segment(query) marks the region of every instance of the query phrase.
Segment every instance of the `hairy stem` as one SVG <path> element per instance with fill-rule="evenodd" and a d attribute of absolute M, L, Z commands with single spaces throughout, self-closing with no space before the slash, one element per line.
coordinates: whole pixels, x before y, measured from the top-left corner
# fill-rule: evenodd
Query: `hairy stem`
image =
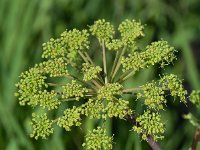
<path fill-rule="evenodd" d="M 102 41 L 102 45 L 103 57 L 103 65 L 105 77 L 105 84 L 109 83 L 108 82 L 107 73 L 106 58 L 105 45 L 104 41 Z"/>
<path fill-rule="evenodd" d="M 191 148 L 192 150 L 196 150 L 197 148 L 198 143 L 200 136 L 200 129 L 198 128 L 196 128 L 193 140 L 192 147 Z"/>
<path fill-rule="evenodd" d="M 148 137 L 147 135 L 146 141 L 153 150 L 162 150 L 159 145 L 153 138 L 153 136 L 149 135 Z M 136 118 L 135 117 L 131 115 L 127 115 L 126 117 L 125 115 L 125 119 L 128 121 L 133 125 L 137 125 L 138 127 L 137 121 L 136 123 Z"/>

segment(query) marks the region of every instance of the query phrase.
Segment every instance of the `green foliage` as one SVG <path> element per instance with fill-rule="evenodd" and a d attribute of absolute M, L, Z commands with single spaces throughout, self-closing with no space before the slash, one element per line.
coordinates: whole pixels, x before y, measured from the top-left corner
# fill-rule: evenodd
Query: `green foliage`
<path fill-rule="evenodd" d="M 162 40 L 154 42 L 147 46 L 145 51 L 134 51 L 130 52 L 130 47 L 136 47 L 139 37 L 144 36 L 143 27 L 140 22 L 133 20 L 126 20 L 121 23 L 118 28 L 121 37 L 118 39 L 114 39 L 114 27 L 103 19 L 95 22 L 94 25 L 89 26 L 90 33 L 85 29 L 81 31 L 76 29 L 64 31 L 56 40 L 52 39 L 43 45 L 43 52 L 42 56 L 46 60 L 21 74 L 19 83 L 17 83 L 18 91 L 15 96 L 19 96 L 19 103 L 22 105 L 29 105 L 42 108 L 47 112 L 52 113 L 52 109 L 58 109 L 64 103 L 71 101 L 80 101 L 70 109 L 71 104 L 65 109 L 62 116 L 55 118 L 51 121 L 47 119 L 47 113 L 39 117 L 33 116 L 33 131 L 31 135 L 37 139 L 40 137 L 45 138 L 52 132 L 52 123 L 56 123 L 58 126 L 63 127 L 66 131 L 70 131 L 73 126 L 81 126 L 82 120 L 86 117 L 101 120 L 103 125 L 110 119 L 114 117 L 124 120 L 133 115 L 134 110 L 129 105 L 129 101 L 123 99 L 123 94 L 137 93 L 138 98 L 144 99 L 144 103 L 147 107 L 143 115 L 139 116 L 136 120 L 136 124 L 133 124 L 133 130 L 142 135 L 142 139 L 146 140 L 147 136 L 152 136 L 154 140 L 162 139 L 165 130 L 164 125 L 161 121 L 161 116 L 159 111 L 164 110 L 164 105 L 166 105 L 165 90 L 169 90 L 172 96 L 178 96 L 182 102 L 186 103 L 185 95 L 188 93 L 184 89 L 181 81 L 177 76 L 172 74 L 163 76 L 158 82 L 153 81 L 142 86 L 128 89 L 124 84 L 126 80 L 134 75 L 138 71 L 149 67 L 157 63 L 161 63 L 162 68 L 172 62 L 175 58 L 174 52 L 176 52 L 173 47 L 169 46 L 167 42 Z M 89 149 L 112 149 L 112 137 L 107 136 L 105 128 L 99 127 L 86 135 L 86 139 L 83 146 Z M 98 40 L 103 53 L 102 61 L 103 67 L 97 66 L 90 57 L 86 50 L 89 49 L 90 35 L 95 36 Z M 107 73 L 106 54 L 108 49 L 116 50 L 116 54 L 111 73 Z M 68 78 L 68 83 L 50 83 L 46 82 L 50 79 L 56 82 L 58 81 L 52 77 L 56 77 L 62 80 Z M 67 67 L 75 69 L 68 72 Z M 53 89 L 54 85 L 60 88 Z M 73 75 L 74 71 L 79 75 Z M 82 63 L 82 67 L 78 66 Z M 42 123 L 44 121 L 44 127 Z"/>

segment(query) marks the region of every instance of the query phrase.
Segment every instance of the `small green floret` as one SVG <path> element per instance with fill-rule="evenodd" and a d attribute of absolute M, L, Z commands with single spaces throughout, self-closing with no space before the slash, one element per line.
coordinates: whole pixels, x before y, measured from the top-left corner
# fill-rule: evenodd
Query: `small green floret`
<path fill-rule="evenodd" d="M 162 87 L 157 86 L 155 81 L 150 82 L 152 83 L 148 83 L 143 86 L 142 85 L 143 90 L 144 91 L 137 94 L 137 98 L 143 98 L 145 99 L 144 103 L 148 108 L 156 110 L 163 109 L 164 109 L 164 106 L 162 105 L 165 105 L 167 101 L 166 100 L 164 96 L 164 92 L 162 88 Z"/>
<path fill-rule="evenodd" d="M 186 103 L 186 98 L 187 92 L 184 88 L 182 84 L 182 80 L 179 79 L 176 75 L 172 74 L 168 75 L 166 75 L 160 79 L 160 84 L 161 84 L 163 89 L 169 89 L 171 93 L 172 96 L 177 96 L 179 97 L 181 102 Z"/>
<path fill-rule="evenodd" d="M 88 63 L 83 63 L 82 67 L 83 65 L 82 70 L 84 75 L 83 80 L 85 81 L 89 81 L 93 79 L 97 79 L 98 75 L 102 70 L 103 69 L 99 66 L 94 66 Z"/>
<path fill-rule="evenodd" d="M 33 129 L 32 134 L 31 132 L 30 136 L 35 138 L 37 140 L 40 136 L 42 139 L 46 139 L 49 135 L 53 133 L 53 130 L 52 125 L 53 121 L 48 119 L 47 115 L 46 113 L 42 115 L 36 115 L 34 112 L 32 115 L 32 118 L 33 116 L 31 124 Z"/>
<path fill-rule="evenodd" d="M 146 139 L 148 135 L 152 135 L 155 141 L 157 141 L 159 139 L 165 138 L 161 135 L 164 133 L 165 129 L 164 125 L 161 121 L 161 116 L 158 112 L 154 113 L 156 112 L 150 112 L 148 109 L 143 115 L 140 116 L 136 119 L 136 123 L 137 121 L 138 125 L 133 126 L 133 130 L 139 134 L 140 134 L 142 135 L 142 139 L 145 140 L 146 140 Z"/>
<path fill-rule="evenodd" d="M 82 144 L 82 146 L 89 150 L 99 150 L 97 149 L 111 150 L 112 148 L 112 140 L 113 138 L 108 136 L 105 128 L 97 127 L 97 129 L 93 129 L 93 131 L 91 131 L 86 135 L 85 139 L 85 143 Z"/>
<path fill-rule="evenodd" d="M 78 100 L 82 97 L 84 97 L 84 95 L 87 91 L 88 93 L 88 89 L 83 87 L 81 84 L 77 83 L 77 82 L 76 80 L 72 80 L 71 83 L 68 83 L 64 86 L 62 86 L 63 92 L 62 97 L 63 99 L 74 98 L 77 100 Z"/>
<path fill-rule="evenodd" d="M 111 100 L 115 98 L 114 96 L 116 95 L 120 95 L 122 94 L 122 90 L 123 86 L 121 84 L 117 83 L 109 83 L 107 84 L 100 89 L 99 90 L 97 93 L 97 97 L 98 99 L 102 99 Z"/>
<path fill-rule="evenodd" d="M 119 32 L 120 31 L 123 44 L 126 45 L 132 46 L 130 45 L 134 44 L 136 38 L 141 36 L 145 36 L 144 35 L 143 31 L 144 27 L 141 23 L 134 20 L 129 20 L 127 19 L 121 23 L 118 28 Z"/>
<path fill-rule="evenodd" d="M 74 126 L 80 126 L 81 124 L 81 116 L 80 118 L 81 112 L 81 108 L 78 108 L 74 106 L 72 109 L 67 109 L 64 111 L 64 115 L 62 117 L 58 118 L 57 123 L 58 126 L 62 127 L 67 131 L 71 131 L 71 127 Z"/>
<path fill-rule="evenodd" d="M 109 101 L 105 109 L 106 114 L 107 112 L 108 117 L 112 118 L 113 117 L 117 117 L 121 119 L 125 119 L 123 118 L 127 115 L 131 115 L 132 114 L 132 110 L 130 109 L 128 105 L 129 105 L 129 101 L 124 100 L 120 98 L 121 99 L 117 99 Z"/>
<path fill-rule="evenodd" d="M 194 104 L 198 106 L 200 106 L 200 90 L 193 90 L 191 94 L 190 95 L 190 101 Z"/>
<path fill-rule="evenodd" d="M 100 119 L 102 117 L 102 113 L 104 109 L 104 105 L 103 104 L 100 100 L 96 100 L 95 98 L 95 100 L 91 99 L 90 98 L 87 102 L 82 105 L 82 111 L 81 113 L 85 115 L 91 119 L 94 118 Z"/>
<path fill-rule="evenodd" d="M 90 31 L 92 35 L 95 35 L 100 42 L 101 43 L 103 41 L 107 42 L 108 41 L 113 38 L 114 33 L 114 29 L 113 25 L 110 24 L 110 22 L 106 22 L 103 18 L 102 20 L 95 21 L 94 24 L 95 25 L 90 26 Z"/>

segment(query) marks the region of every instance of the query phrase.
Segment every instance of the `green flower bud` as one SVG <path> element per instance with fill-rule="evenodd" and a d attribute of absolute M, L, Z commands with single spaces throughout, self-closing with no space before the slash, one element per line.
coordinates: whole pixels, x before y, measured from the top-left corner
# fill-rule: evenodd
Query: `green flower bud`
<path fill-rule="evenodd" d="M 140 22 L 136 22 L 135 20 L 129 20 L 127 19 L 121 23 L 118 28 L 119 32 L 120 31 L 122 39 L 123 44 L 126 45 L 132 46 L 130 45 L 134 44 L 135 41 L 134 41 L 137 37 L 144 36 L 143 30 L 144 28 L 141 24 Z"/>
<path fill-rule="evenodd" d="M 200 90 L 193 90 L 191 94 L 190 95 L 190 101 L 194 104 L 198 106 L 200 106 Z"/>
<path fill-rule="evenodd" d="M 79 101 L 80 97 L 84 97 L 84 94 L 88 92 L 88 89 L 84 88 L 83 88 L 81 84 L 78 84 L 76 80 L 72 80 L 72 82 L 70 83 L 68 83 L 64 86 L 62 86 L 63 92 L 62 98 L 68 99 L 69 98 L 76 98 L 77 101 L 78 99 Z"/>
<path fill-rule="evenodd" d="M 146 139 L 148 135 L 152 135 L 155 141 L 157 141 L 157 139 L 162 138 L 163 138 L 162 134 L 164 133 L 165 129 L 164 125 L 161 121 L 161 115 L 157 112 L 158 113 L 150 112 L 149 110 L 145 112 L 144 113 L 144 114 L 140 116 L 136 119 L 136 121 L 138 124 L 138 126 L 133 126 L 133 130 L 139 134 L 142 134 L 142 139 L 145 140 L 146 140 Z"/>
<path fill-rule="evenodd" d="M 85 81 L 89 81 L 93 79 L 95 79 L 99 76 L 98 75 L 102 70 L 103 69 L 99 66 L 95 66 L 91 65 L 88 63 L 83 63 L 83 65 L 82 70 L 84 75 L 83 80 Z"/>
<path fill-rule="evenodd" d="M 114 95 L 120 95 L 122 94 L 122 90 L 123 86 L 121 84 L 117 83 L 109 83 L 107 84 L 100 89 L 99 90 L 97 93 L 97 99 L 103 99 L 105 98 L 106 100 L 110 100 L 114 99 Z"/>
<path fill-rule="evenodd" d="M 90 119 L 95 118 L 100 119 L 101 117 L 102 112 L 104 108 L 104 106 L 102 102 L 98 100 L 89 99 L 87 103 L 86 101 L 86 103 L 82 105 L 82 114 L 83 114 L 90 118 Z"/>
<path fill-rule="evenodd" d="M 81 124 L 81 116 L 80 118 L 81 112 L 81 108 L 78 108 L 74 106 L 72 109 L 67 109 L 64 111 L 64 115 L 62 117 L 58 118 L 57 123 L 58 126 L 62 127 L 67 131 L 71 131 L 71 127 L 74 126 L 80 126 Z"/>
<path fill-rule="evenodd" d="M 34 112 L 32 115 L 32 118 L 33 116 L 31 124 L 33 129 L 32 134 L 31 132 L 30 136 L 35 138 L 37 140 L 40 136 L 42 139 L 46 139 L 47 137 L 48 136 L 53 133 L 53 130 L 52 125 L 53 121 L 52 121 L 47 118 L 47 114 L 46 113 L 42 115 L 36 115 Z"/>
<path fill-rule="evenodd" d="M 42 58 L 53 58 L 60 57 L 64 56 L 65 50 L 66 50 L 63 44 L 62 44 L 60 39 L 55 39 L 51 38 L 48 42 L 43 44 L 42 47 L 43 45 L 43 51 Z"/>
<path fill-rule="evenodd" d="M 176 52 L 176 50 L 172 47 L 169 46 L 167 41 L 157 41 L 152 43 L 146 47 L 146 51 L 144 52 L 146 59 L 147 64 L 150 65 L 155 65 L 157 63 L 161 63 L 161 67 L 165 67 L 164 66 L 169 64 L 170 63 L 175 59 L 177 58 L 175 57 L 174 52 Z"/>
<path fill-rule="evenodd" d="M 134 70 L 135 72 L 139 70 L 144 68 L 146 66 L 145 57 L 144 53 L 134 52 L 133 54 L 129 54 L 128 57 L 122 57 L 122 60 L 121 61 L 123 69 L 121 70 L 124 72 L 131 70 Z"/>
<path fill-rule="evenodd" d="M 129 102 L 124 100 L 120 98 L 121 99 L 117 99 L 109 101 L 108 100 L 108 104 L 106 106 L 105 110 L 108 116 L 108 117 L 112 118 L 113 117 L 119 117 L 120 119 L 124 119 L 125 116 L 128 115 L 132 114 L 132 112 L 128 105 L 129 103 Z"/>
<path fill-rule="evenodd" d="M 97 38 L 100 42 L 101 43 L 103 41 L 107 42 L 111 39 L 113 38 L 114 33 L 114 29 L 113 25 L 110 24 L 110 22 L 106 22 L 103 18 L 102 20 L 95 21 L 94 24 L 95 25 L 90 26 L 90 30 L 91 34 L 97 37 Z"/>
<path fill-rule="evenodd" d="M 145 99 L 144 104 L 149 108 L 157 110 L 161 109 L 165 109 L 163 107 L 163 105 L 165 105 L 167 101 L 166 100 L 164 96 L 164 92 L 162 88 L 163 87 L 160 87 L 156 86 L 156 82 L 154 81 L 150 82 L 152 83 L 148 83 L 143 86 L 142 85 L 143 91 L 143 92 L 138 93 L 137 98 L 140 99 L 138 98 L 143 98 Z"/>
<path fill-rule="evenodd" d="M 91 149 L 93 150 L 102 149 L 107 150 L 111 150 L 112 148 L 112 142 L 113 138 L 108 136 L 105 128 L 97 127 L 97 129 L 93 129 L 93 131 L 91 131 L 86 135 L 85 139 L 85 143 L 82 144 L 82 146 L 89 150 Z"/>
<path fill-rule="evenodd" d="M 168 75 L 166 75 L 160 79 L 160 84 L 162 85 L 163 89 L 169 89 L 171 93 L 172 96 L 176 96 L 180 97 L 180 101 L 184 103 L 186 103 L 186 98 L 187 92 L 184 88 L 182 84 L 182 80 L 179 79 L 176 75 L 172 74 Z"/>

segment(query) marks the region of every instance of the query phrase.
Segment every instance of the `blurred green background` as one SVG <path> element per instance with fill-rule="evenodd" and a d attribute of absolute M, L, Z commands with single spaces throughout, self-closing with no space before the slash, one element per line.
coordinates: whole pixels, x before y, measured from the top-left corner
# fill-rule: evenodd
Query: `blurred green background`
<path fill-rule="evenodd" d="M 15 84 L 18 80 L 18 77 L 21 72 L 41 61 L 41 44 L 49 40 L 50 37 L 57 37 L 66 29 L 78 28 L 80 29 L 85 28 L 99 18 L 103 18 L 117 26 L 122 21 L 127 18 L 139 20 L 146 25 L 145 31 L 146 35 L 143 41 L 144 46 L 151 41 L 162 39 L 167 40 L 180 52 L 177 53 L 178 59 L 173 65 L 168 67 L 164 70 L 151 68 L 140 73 L 128 82 L 127 86 L 136 86 L 141 85 L 147 81 L 159 77 L 159 74 L 167 72 L 176 73 L 180 78 L 184 78 L 184 85 L 189 92 L 193 89 L 200 89 L 200 0 L 103 0 L 0 0 L 0 150 L 32 150 L 36 149 L 40 150 L 79 150 L 83 141 L 84 132 L 87 128 L 81 129 L 75 128 L 71 132 L 67 132 L 60 128 L 56 128 L 54 134 L 47 140 L 43 140 L 35 141 L 29 137 L 30 130 L 29 123 L 32 109 L 28 107 L 20 107 L 14 94 L 16 90 Z M 163 120 L 165 120 L 167 129 L 164 140 L 159 142 L 161 146 L 164 150 L 187 150 L 191 144 L 194 132 L 194 128 L 186 121 L 182 119 L 182 115 L 190 111 L 194 112 L 196 116 L 200 118 L 200 111 L 194 108 L 190 103 L 186 106 L 177 102 L 169 101 L 167 109 L 163 113 Z M 130 131 L 131 125 L 124 121 L 113 120 L 114 146 L 114 150 L 146 150 L 150 149 L 146 142 L 141 141 L 137 134 Z M 144 110 L 139 102 L 133 102 L 132 106 L 138 114 Z"/>

